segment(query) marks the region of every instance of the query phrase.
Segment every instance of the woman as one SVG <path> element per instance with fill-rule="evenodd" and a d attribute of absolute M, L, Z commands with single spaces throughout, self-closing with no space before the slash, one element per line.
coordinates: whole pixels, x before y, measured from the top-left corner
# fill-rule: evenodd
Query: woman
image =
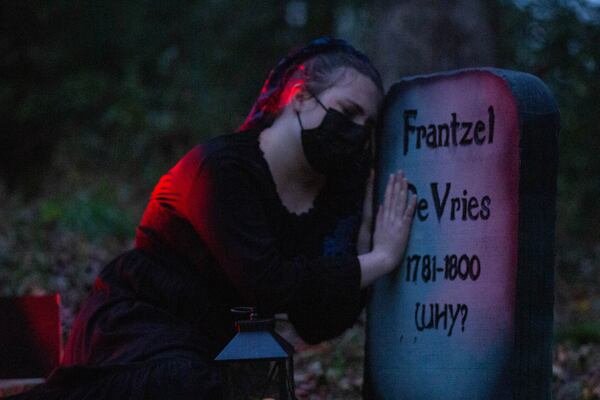
<path fill-rule="evenodd" d="M 380 77 L 367 58 L 343 41 L 323 37 L 283 59 L 270 74 L 248 118 L 237 133 L 218 137 L 193 149 L 158 182 L 137 231 L 135 249 L 120 256 L 104 268 L 74 324 L 62 364 L 45 385 L 23 396 L 69 399 L 219 398 L 222 382 L 212 360 L 235 333 L 231 307 L 254 305 L 262 316 L 285 312 L 302 338 L 312 343 L 335 337 L 352 325 L 364 304 L 366 288 L 378 278 L 400 265 L 415 207 L 415 198 L 407 195 L 407 182 L 401 171 L 389 177 L 384 201 L 377 211 L 371 247 L 371 210 L 372 176 L 368 180 L 371 139 L 383 93 Z"/>

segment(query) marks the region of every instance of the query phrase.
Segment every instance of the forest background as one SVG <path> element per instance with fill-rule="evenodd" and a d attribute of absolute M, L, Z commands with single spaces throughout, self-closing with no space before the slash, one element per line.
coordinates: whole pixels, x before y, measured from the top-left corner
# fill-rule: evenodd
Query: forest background
<path fill-rule="evenodd" d="M 215 0 L 27 1 L 8 0 L 0 3 L 0 119 L 2 128 L 0 150 L 0 296 L 60 292 L 65 335 L 98 270 L 120 252 L 132 246 L 134 231 L 155 181 L 197 142 L 234 129 L 244 120 L 270 68 L 290 49 L 324 33 L 345 38 L 369 55 L 381 71 L 387 88 L 402 76 L 473 66 L 492 66 L 531 72 L 544 80 L 555 94 L 561 113 L 556 272 L 555 355 L 552 386 L 556 399 L 600 399 L 600 161 L 600 8 L 596 2 L 577 0 L 460 0 L 435 2 L 414 0 L 298 0 L 276 1 Z M 362 375 L 364 328 L 360 324 L 340 338 L 316 347 L 298 345 L 297 380 L 300 398 L 359 398 Z"/>

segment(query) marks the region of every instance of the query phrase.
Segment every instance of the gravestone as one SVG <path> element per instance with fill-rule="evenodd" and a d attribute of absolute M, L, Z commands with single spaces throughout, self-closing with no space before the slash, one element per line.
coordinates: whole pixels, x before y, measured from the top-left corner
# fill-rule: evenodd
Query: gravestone
<path fill-rule="evenodd" d="M 555 200 L 559 119 L 557 106 L 546 86 L 537 77 L 519 72 L 485 68 L 453 71 L 445 73 L 407 78 L 393 86 L 386 96 L 383 113 L 377 170 L 376 196 L 381 203 L 388 175 L 398 169 L 404 170 L 417 197 L 417 207 L 409 244 L 400 268 L 375 283 L 368 306 L 365 377 L 365 397 L 373 399 L 432 399 L 463 400 L 550 399 L 551 355 L 553 312 L 553 284 Z"/>

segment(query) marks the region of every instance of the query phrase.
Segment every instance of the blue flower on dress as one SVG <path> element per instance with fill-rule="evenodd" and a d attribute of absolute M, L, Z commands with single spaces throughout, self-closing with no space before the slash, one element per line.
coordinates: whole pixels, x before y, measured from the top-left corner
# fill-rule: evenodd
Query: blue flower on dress
<path fill-rule="evenodd" d="M 323 247 L 323 256 L 341 256 L 355 253 L 355 237 L 358 227 L 358 216 L 352 215 L 338 220 L 332 235 L 325 236 Z"/>

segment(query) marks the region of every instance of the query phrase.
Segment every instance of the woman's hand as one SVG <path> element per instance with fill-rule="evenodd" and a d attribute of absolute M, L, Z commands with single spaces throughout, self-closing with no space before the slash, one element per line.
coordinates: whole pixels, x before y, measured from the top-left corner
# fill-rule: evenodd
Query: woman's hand
<path fill-rule="evenodd" d="M 376 225 L 373 237 L 373 252 L 378 253 L 382 259 L 388 272 L 395 268 L 400 262 L 403 256 L 408 241 L 408 237 L 414 214 L 416 202 L 416 196 L 410 196 L 408 192 L 408 182 L 404 175 L 403 171 L 399 171 L 395 174 L 390 175 L 386 189 L 384 198 L 384 202 L 378 209 Z"/>
<path fill-rule="evenodd" d="M 390 272 L 400 264 L 407 244 L 416 204 L 416 196 L 408 194 L 408 182 L 401 170 L 394 174 L 390 175 L 386 188 L 383 204 L 378 209 L 373 237 L 373 248 L 371 252 L 359 256 L 361 267 L 361 287 L 366 287 L 381 276 Z"/>
<path fill-rule="evenodd" d="M 373 197 L 374 175 L 374 170 L 371 168 L 369 177 L 366 184 L 362 215 L 362 220 L 358 235 L 357 246 L 357 254 L 360 255 L 368 253 L 371 248 L 371 233 L 373 218 Z"/>

